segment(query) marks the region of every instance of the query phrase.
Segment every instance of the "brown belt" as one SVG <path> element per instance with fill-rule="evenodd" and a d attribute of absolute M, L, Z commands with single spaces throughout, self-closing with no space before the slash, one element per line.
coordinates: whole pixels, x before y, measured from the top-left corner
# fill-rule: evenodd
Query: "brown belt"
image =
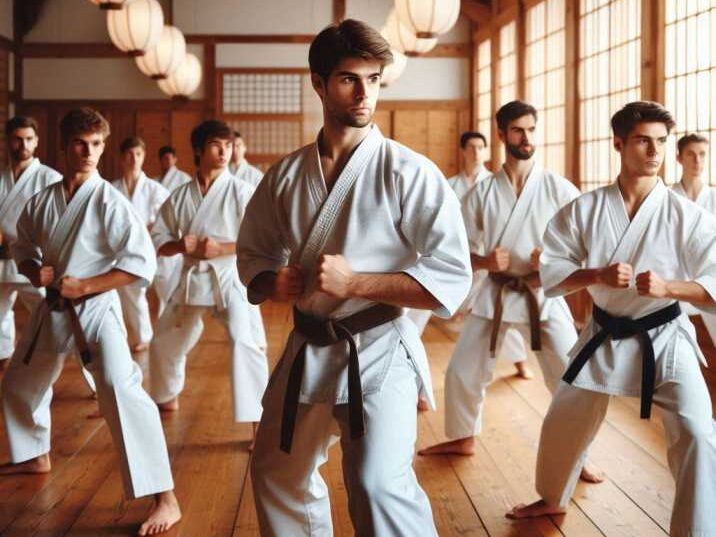
<path fill-rule="evenodd" d="M 308 344 L 323 347 L 330 346 L 342 341 L 348 342 L 349 348 L 348 373 L 348 407 L 351 438 L 361 438 L 365 433 L 362 392 L 358 354 L 354 335 L 392 321 L 402 315 L 402 308 L 384 304 L 378 304 L 340 320 L 320 319 L 303 313 L 296 308 L 293 309 L 294 330 L 306 338 L 306 342 L 300 348 L 291 367 L 284 399 L 281 428 L 281 450 L 290 453 L 299 401 L 301 385 L 306 356 L 306 348 Z"/>
<path fill-rule="evenodd" d="M 525 276 L 512 276 L 500 273 L 489 273 L 488 275 L 491 280 L 498 284 L 498 292 L 495 305 L 490 343 L 490 353 L 494 356 L 495 351 L 503 314 L 503 300 L 505 291 L 509 290 L 517 292 L 526 296 L 528 307 L 530 327 L 531 345 L 531 349 L 535 351 L 541 350 L 540 315 L 539 303 L 535 294 L 531 287 L 527 283 L 528 279 L 535 273 L 532 273 Z"/>
<path fill-rule="evenodd" d="M 32 340 L 27 350 L 23 356 L 23 363 L 29 364 L 35 349 L 40 333 L 42 326 L 50 311 L 65 311 L 69 319 L 76 347 L 80 355 L 83 364 L 88 364 L 91 360 L 91 356 L 86 339 L 77 314 L 72 303 L 72 301 L 61 296 L 58 290 L 52 287 L 46 287 L 45 303 L 48 311 L 42 315 L 32 336 Z"/>

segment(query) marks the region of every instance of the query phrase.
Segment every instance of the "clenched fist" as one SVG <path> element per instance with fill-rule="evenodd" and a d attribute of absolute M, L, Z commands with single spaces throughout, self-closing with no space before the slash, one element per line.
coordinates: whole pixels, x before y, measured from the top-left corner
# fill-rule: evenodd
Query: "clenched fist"
<path fill-rule="evenodd" d="M 190 234 L 185 236 L 181 239 L 182 245 L 183 253 L 191 255 L 195 253 L 197 248 L 198 241 L 196 236 Z"/>
<path fill-rule="evenodd" d="M 487 255 L 488 271 L 497 273 L 499 272 L 503 272 L 509 269 L 510 265 L 510 254 L 509 250 L 503 247 L 498 247 Z"/>
<path fill-rule="evenodd" d="M 303 292 L 304 288 L 303 276 L 299 265 L 290 265 L 279 268 L 274 284 L 274 291 L 271 299 L 278 302 L 284 302 L 297 300 Z"/>
<path fill-rule="evenodd" d="M 73 300 L 81 298 L 86 294 L 85 286 L 82 280 L 70 276 L 66 276 L 61 279 L 59 283 L 59 292 L 62 297 Z"/>
<path fill-rule="evenodd" d="M 530 261 L 530 269 L 533 271 L 539 271 L 539 265 L 540 257 L 542 252 L 542 248 L 537 247 L 531 252 Z"/>
<path fill-rule="evenodd" d="M 633 274 L 633 269 L 631 265 L 626 263 L 616 263 L 603 269 L 602 270 L 599 277 L 600 283 L 617 288 L 625 288 L 629 287 Z"/>
<path fill-rule="evenodd" d="M 221 255 L 221 248 L 220 244 L 216 241 L 212 239 L 207 237 L 197 242 L 196 253 L 200 258 L 207 259 L 211 259 Z"/>
<path fill-rule="evenodd" d="M 319 260 L 317 267 L 317 281 L 319 290 L 331 296 L 339 298 L 348 298 L 354 273 L 350 265 L 342 255 L 322 255 Z"/>
<path fill-rule="evenodd" d="M 37 288 L 45 287 L 54 281 L 54 268 L 51 266 L 43 266 L 37 268 L 31 276 L 30 279 L 32 285 Z"/>
<path fill-rule="evenodd" d="M 651 271 L 646 271 L 637 275 L 636 280 L 636 286 L 638 294 L 644 296 L 648 296 L 656 298 L 663 298 L 668 297 L 667 282 L 655 273 Z"/>

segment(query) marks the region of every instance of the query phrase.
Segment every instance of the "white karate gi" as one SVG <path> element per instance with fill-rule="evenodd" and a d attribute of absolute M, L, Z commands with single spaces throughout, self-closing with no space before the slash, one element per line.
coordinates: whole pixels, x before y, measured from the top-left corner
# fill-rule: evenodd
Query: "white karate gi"
<path fill-rule="evenodd" d="M 70 201 L 66 203 L 61 182 L 52 184 L 28 202 L 18 221 L 18 238 L 11 248 L 18 264 L 28 259 L 54 268 L 56 279 L 53 286 L 64 276 L 88 278 L 119 269 L 139 277 L 147 285 L 153 277 L 157 265 L 149 234 L 127 200 L 96 172 L 78 188 Z M 141 369 L 132 359 L 127 342 L 118 293 L 113 290 L 86 299 L 74 307 L 92 358 L 87 367 L 95 379 L 100 412 L 106 421 L 118 454 L 126 497 L 133 498 L 170 490 L 173 486 L 166 445 L 157 408 L 142 387 Z M 12 462 L 22 462 L 50 452 L 50 404 L 52 397 L 52 386 L 62 371 L 64 353 L 73 346 L 72 328 L 66 311 L 49 311 L 44 301 L 35 311 L 28 329 L 23 334 L 2 382 L 2 403 Z M 36 345 L 29 364 L 23 361 L 33 338 L 37 334 Z"/>
<path fill-rule="evenodd" d="M 205 260 L 184 256 L 181 280 L 157 323 L 155 336 L 150 347 L 150 392 L 156 402 L 162 403 L 177 397 L 184 387 L 186 356 L 198 341 L 203 328 L 201 318 L 208 309 L 220 319 L 226 328 L 231 344 L 231 380 L 233 399 L 234 419 L 238 422 L 258 422 L 261 415 L 261 398 L 268 380 L 268 362 L 264 351 L 265 335 L 262 330 L 259 334 L 252 321 L 258 308 L 247 301 L 245 288 L 239 281 L 235 253 Z M 196 235 L 198 239 L 208 237 L 221 243 L 235 242 L 246 207 L 254 189 L 225 170 L 211 186 L 206 195 L 202 196 L 198 182 L 194 180 L 174 190 L 162 207 L 152 231 L 152 237 L 157 251 L 166 243 L 178 240 L 188 234 Z"/>
<path fill-rule="evenodd" d="M 412 468 L 416 430 L 416 405 L 419 390 L 434 408 L 427 358 L 415 325 L 404 316 L 356 335 L 363 395 L 366 436 L 349 440 L 346 344 L 323 347 L 308 345 L 291 454 L 279 450 L 279 432 L 287 377 L 298 351 L 305 340 L 301 334 L 292 331 L 282 358 L 273 373 L 264 400 L 264 414 L 258 431 L 251 469 L 261 535 L 271 536 L 330 535 L 331 519 L 326 486 L 318 471 L 336 434 L 340 434 L 351 518 L 357 535 L 435 535 L 429 500 L 418 484 Z M 434 163 L 391 140 L 385 139 L 375 125 L 355 151 L 328 193 L 322 174 L 317 143 L 306 146 L 280 161 L 264 177 L 249 204 L 239 238 L 239 270 L 243 282 L 248 285 L 259 273 L 278 270 L 289 263 L 301 263 L 306 289 L 296 305 L 305 314 L 321 318 L 344 318 L 374 304 L 366 299 L 336 299 L 316 290 L 315 267 L 320 254 L 342 254 L 356 272 L 404 272 L 419 281 L 440 303 L 435 313 L 447 318 L 457 310 L 469 290 L 471 275 L 465 233 L 459 219 L 459 203 Z M 251 301 L 258 302 L 266 298 L 250 291 Z"/>
<path fill-rule="evenodd" d="M 557 210 L 580 194 L 574 185 L 562 177 L 535 164 L 526 181 L 518 199 L 515 194 L 504 168 L 491 177 L 476 184 L 463 203 L 463 215 L 472 253 L 492 252 L 498 245 L 507 248 L 511 255 L 510 275 L 523 276 L 530 273 L 530 257 L 533 250 L 541 245 L 542 234 L 548 222 Z M 499 286 L 487 276 L 481 280 L 472 308 L 453 353 L 446 373 L 445 390 L 446 434 L 449 439 L 467 438 L 479 434 L 482 426 L 482 410 L 487 387 L 492 380 L 496 363 L 489 351 L 494 312 Z M 548 388 L 554 390 L 566 364 L 567 354 L 577 337 L 570 311 L 563 299 L 545 299 L 541 289 L 536 289 L 536 294 L 540 308 L 542 351 L 535 351 Z M 506 330 L 510 327 L 517 329 L 526 341 L 531 341 L 527 297 L 507 288 L 503 295 L 503 315 L 496 350 L 498 355 Z"/>
<path fill-rule="evenodd" d="M 159 256 L 157 260 L 157 271 L 153 285 L 158 297 L 158 317 L 162 313 L 171 295 L 178 284 L 180 279 L 183 262 L 183 257 L 179 254 L 172 256 Z M 163 187 L 170 192 L 182 185 L 192 181 L 192 177 L 188 174 L 180 170 L 173 166 L 158 180 Z"/>
<path fill-rule="evenodd" d="M 700 315 L 705 326 L 713 343 L 716 344 L 716 316 L 701 311 L 687 303 L 681 305 L 683 310 L 688 315 Z M 700 191 L 695 201 L 696 204 L 703 208 L 711 214 L 716 216 L 716 188 L 712 187 L 708 185 L 704 185 Z M 687 197 L 686 193 L 681 182 L 671 185 L 672 190 L 678 194 Z"/>
<path fill-rule="evenodd" d="M 121 287 L 118 291 L 129 336 L 130 345 L 149 343 L 153 335 L 149 307 L 146 295 L 147 288 L 139 281 L 132 284 Z M 124 177 L 113 181 L 112 185 L 116 188 L 128 199 L 145 226 L 150 227 L 154 224 L 159 209 L 169 195 L 169 191 L 156 181 L 148 178 L 142 170 L 137 179 L 134 190 L 131 197 Z"/>
<path fill-rule="evenodd" d="M 716 219 L 658 182 L 630 222 L 617 181 L 585 194 L 559 212 L 546 229 L 540 271 L 543 285 L 548 297 L 564 294 L 558 285 L 580 268 L 604 267 L 619 262 L 632 264 L 634 276 L 650 269 L 666 280 L 694 280 L 712 296 L 716 296 Z M 662 408 L 669 466 L 676 481 L 676 493 L 671 522 L 671 536 L 716 535 L 716 434 L 709 395 L 698 363 L 703 357 L 698 347 L 694 327 L 683 312 L 677 319 L 649 331 L 653 345 L 656 367 L 654 403 Z M 606 413 L 610 395 L 640 396 L 642 351 L 638 337 L 615 341 L 609 338 L 598 348 L 571 385 L 561 382 L 543 424 L 537 466 L 537 490 L 550 505 L 566 506 L 572 494 L 581 469 L 585 446 L 591 442 Z M 639 296 L 633 282 L 628 289 L 617 289 L 603 285 L 594 285 L 587 288 L 595 304 L 613 316 L 640 318 L 668 306 L 673 300 Z M 600 328 L 591 318 L 569 355 L 573 358 Z M 704 307 L 704 311 L 716 312 L 716 307 Z"/>
<path fill-rule="evenodd" d="M 230 166 L 231 173 L 240 179 L 249 183 L 252 187 L 256 188 L 260 182 L 264 175 L 264 173 L 259 169 L 250 164 L 244 159 L 237 168 L 232 163 Z"/>

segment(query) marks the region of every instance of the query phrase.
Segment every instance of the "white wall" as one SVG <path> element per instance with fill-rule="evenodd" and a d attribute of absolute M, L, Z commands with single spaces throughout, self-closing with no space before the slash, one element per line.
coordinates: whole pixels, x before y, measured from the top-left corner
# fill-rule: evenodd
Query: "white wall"
<path fill-rule="evenodd" d="M 386 100 L 465 100 L 470 98 L 469 81 L 469 58 L 409 58 L 406 68 L 402 76 L 390 86 L 381 90 L 381 99 Z"/>
<path fill-rule="evenodd" d="M 332 0 L 174 0 L 173 8 L 175 24 L 187 33 L 202 34 L 300 34 L 315 33 L 332 22 Z"/>
<path fill-rule="evenodd" d="M 25 36 L 25 42 L 110 42 L 106 27 L 106 11 L 102 11 L 88 0 L 49 0 L 45 3 L 41 15 L 33 29 Z"/>
<path fill-rule="evenodd" d="M 216 67 L 220 68 L 241 67 L 288 67 L 307 68 L 309 44 L 216 44 Z"/>
<path fill-rule="evenodd" d="M 14 38 L 13 25 L 13 0 L 0 0 L 0 35 L 12 39 Z"/>

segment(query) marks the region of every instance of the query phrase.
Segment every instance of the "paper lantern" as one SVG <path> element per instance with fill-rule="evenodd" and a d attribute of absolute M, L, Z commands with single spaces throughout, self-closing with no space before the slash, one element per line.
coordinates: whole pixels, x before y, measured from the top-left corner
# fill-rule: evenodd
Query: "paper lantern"
<path fill-rule="evenodd" d="M 448 32 L 456 24 L 460 11 L 460 0 L 395 0 L 395 11 L 400 22 L 415 34 L 419 38 L 434 38 L 441 34 Z"/>
<path fill-rule="evenodd" d="M 202 78 L 202 67 L 197 57 L 191 53 L 187 53 L 184 60 L 178 68 L 165 79 L 158 81 L 158 85 L 163 92 L 172 97 L 189 97 L 198 87 Z"/>
<path fill-rule="evenodd" d="M 404 25 L 400 21 L 393 9 L 386 20 L 386 23 L 381 32 L 390 44 L 392 48 L 394 48 L 408 56 L 417 56 L 429 52 L 437 43 L 437 38 L 420 38 Z"/>
<path fill-rule="evenodd" d="M 107 26 L 110 37 L 115 46 L 122 51 L 134 56 L 139 56 L 156 46 L 160 39 L 164 23 L 163 13 L 160 4 L 155 0 L 127 0 L 119 10 L 108 10 L 107 15 Z"/>
<path fill-rule="evenodd" d="M 98 6 L 103 10 L 117 10 L 121 9 L 126 0 L 89 0 L 94 4 Z"/>
<path fill-rule="evenodd" d="M 381 87 L 387 87 L 398 79 L 403 73 L 406 67 L 408 61 L 407 56 L 395 49 L 391 50 L 393 57 L 393 62 L 385 67 L 382 73 L 381 80 Z"/>
<path fill-rule="evenodd" d="M 135 58 L 136 63 L 142 73 L 156 80 L 164 79 L 178 68 L 184 60 L 186 52 L 186 44 L 185 39 L 182 33 L 178 28 L 165 24 L 158 44 L 143 55 Z"/>

